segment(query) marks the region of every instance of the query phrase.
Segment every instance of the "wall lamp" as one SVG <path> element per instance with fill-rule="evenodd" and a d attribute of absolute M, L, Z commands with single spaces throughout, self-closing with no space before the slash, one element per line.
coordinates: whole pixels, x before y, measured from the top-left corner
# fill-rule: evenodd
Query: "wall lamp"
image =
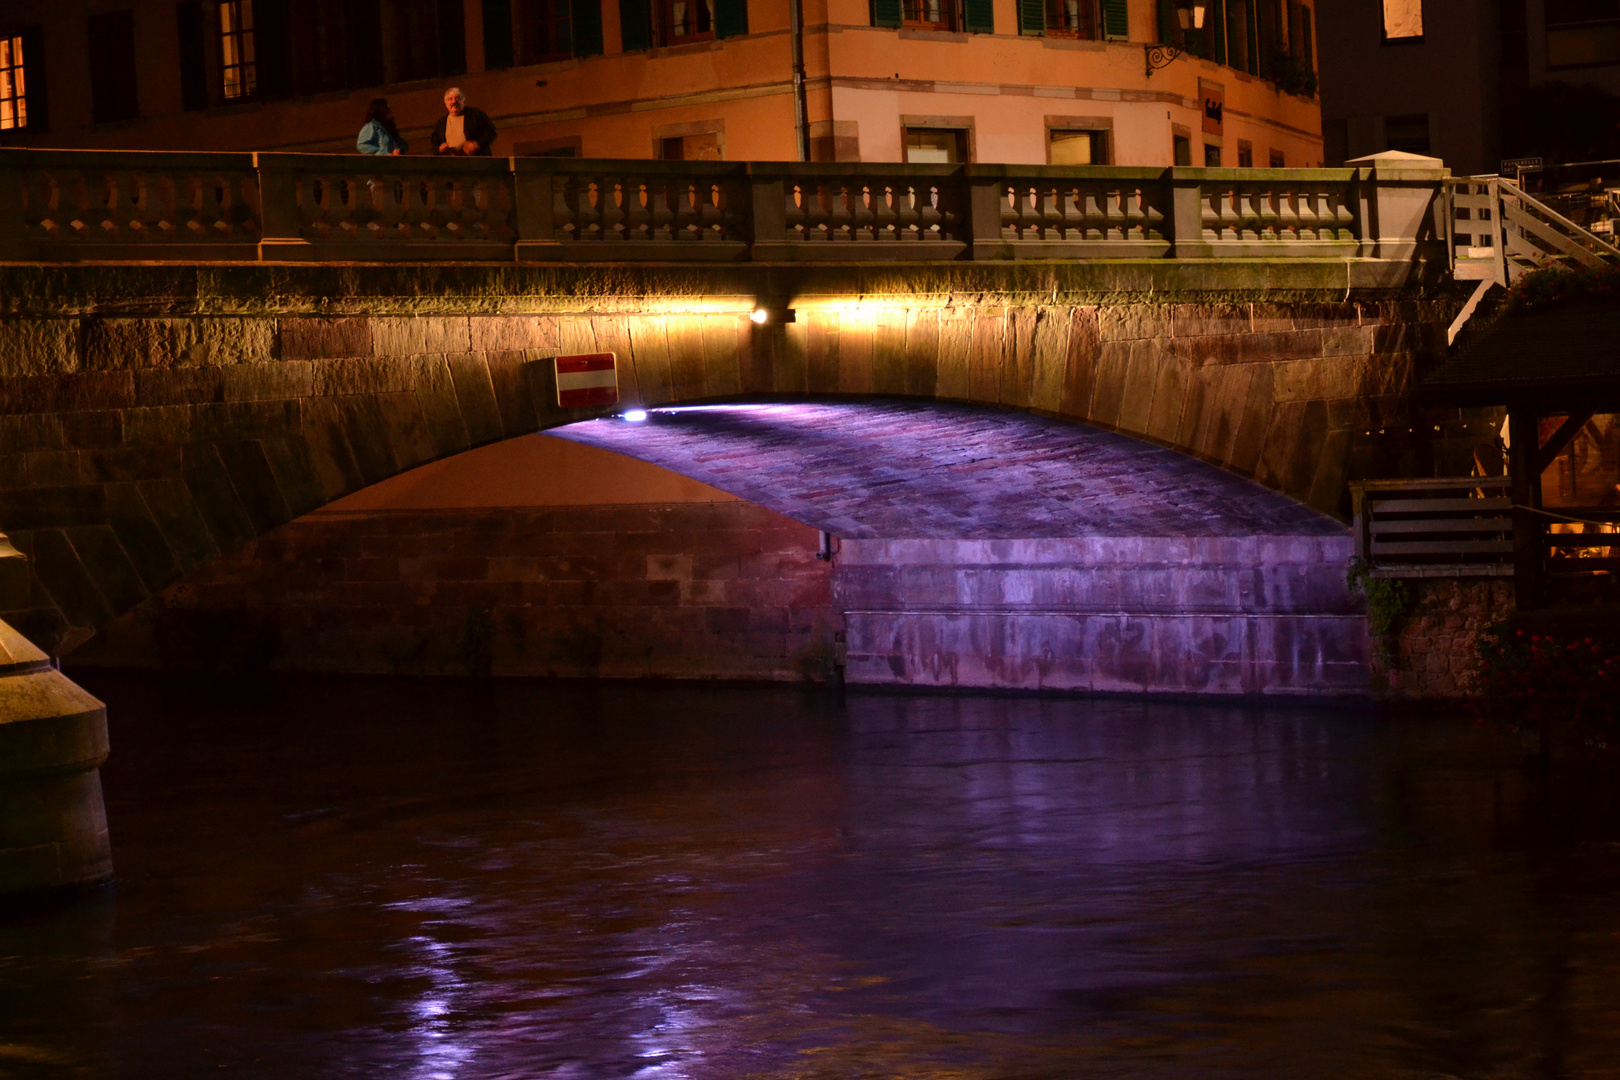
<path fill-rule="evenodd" d="M 752 322 L 757 325 L 776 324 L 788 324 L 796 322 L 796 310 L 792 308 L 769 308 L 761 307 L 755 309 L 750 316 Z"/>
<path fill-rule="evenodd" d="M 1203 28 L 1208 8 L 1208 0 L 1177 0 L 1175 7 L 1178 24 L 1183 32 Z M 1185 48 L 1163 43 L 1145 44 L 1146 74 L 1150 78 L 1153 71 L 1167 66 L 1186 52 Z"/>

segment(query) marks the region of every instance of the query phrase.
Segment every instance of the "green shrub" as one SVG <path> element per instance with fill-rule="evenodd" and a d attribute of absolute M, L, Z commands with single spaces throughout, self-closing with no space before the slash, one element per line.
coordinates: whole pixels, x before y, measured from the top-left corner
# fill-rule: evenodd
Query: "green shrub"
<path fill-rule="evenodd" d="M 1415 598 L 1409 586 L 1401 580 L 1370 577 L 1371 567 L 1364 561 L 1358 558 L 1351 560 L 1347 568 L 1346 585 L 1353 592 L 1359 591 L 1364 595 L 1367 605 L 1369 630 L 1381 640 L 1393 637 L 1404 625 L 1415 604 Z"/>

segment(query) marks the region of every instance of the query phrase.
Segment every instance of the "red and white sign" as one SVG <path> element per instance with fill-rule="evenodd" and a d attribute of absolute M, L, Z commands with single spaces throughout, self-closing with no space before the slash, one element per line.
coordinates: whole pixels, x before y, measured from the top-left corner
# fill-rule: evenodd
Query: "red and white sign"
<path fill-rule="evenodd" d="M 575 408 L 616 404 L 619 400 L 615 354 L 611 352 L 554 357 L 558 404 L 561 408 Z"/>

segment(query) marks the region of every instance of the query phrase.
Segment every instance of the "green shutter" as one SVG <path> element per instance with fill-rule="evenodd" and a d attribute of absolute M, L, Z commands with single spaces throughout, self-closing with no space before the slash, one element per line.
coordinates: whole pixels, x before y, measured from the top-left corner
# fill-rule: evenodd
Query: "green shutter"
<path fill-rule="evenodd" d="M 993 0 L 964 0 L 965 28 L 969 33 L 994 33 Z"/>
<path fill-rule="evenodd" d="M 901 0 L 870 0 L 872 25 L 876 27 L 884 27 L 897 28 L 902 25 L 903 20 Z"/>
<path fill-rule="evenodd" d="M 1227 28 L 1225 14 L 1227 0 L 1214 0 L 1206 17 L 1206 22 L 1211 38 L 1211 59 L 1220 64 L 1224 65 L 1228 63 L 1227 50 Z"/>
<path fill-rule="evenodd" d="M 1247 69 L 1250 74 L 1259 74 L 1259 62 L 1258 58 L 1259 48 L 1258 15 L 1255 0 L 1243 0 L 1246 4 L 1246 22 L 1247 44 L 1246 56 L 1247 62 Z"/>
<path fill-rule="evenodd" d="M 716 38 L 725 38 L 746 35 L 749 31 L 747 0 L 714 0 L 714 21 Z"/>
<path fill-rule="evenodd" d="M 602 55 L 604 51 L 601 0 L 570 0 L 571 46 L 572 55 L 579 57 Z"/>
<path fill-rule="evenodd" d="M 1017 0 L 1017 5 L 1020 35 L 1043 35 L 1045 31 L 1045 7 L 1044 0 Z"/>
<path fill-rule="evenodd" d="M 1178 40 L 1178 32 L 1179 28 L 1172 0 L 1157 0 L 1157 42 L 1167 44 L 1175 44 Z M 1106 5 L 1112 0 L 1104 0 Z"/>
<path fill-rule="evenodd" d="M 467 73 L 464 11 L 462 0 L 439 0 L 438 15 L 440 61 L 439 70 L 440 76 L 452 76 Z"/>
<path fill-rule="evenodd" d="M 512 66 L 514 55 L 512 31 L 511 0 L 482 0 L 485 70 L 502 69 Z"/>
<path fill-rule="evenodd" d="M 650 49 L 652 45 L 652 25 L 650 0 L 619 0 L 622 50 L 627 52 Z"/>
<path fill-rule="evenodd" d="M 1107 40 L 1129 40 L 1129 30 L 1128 0 L 1102 0 L 1101 10 L 1103 37 Z"/>

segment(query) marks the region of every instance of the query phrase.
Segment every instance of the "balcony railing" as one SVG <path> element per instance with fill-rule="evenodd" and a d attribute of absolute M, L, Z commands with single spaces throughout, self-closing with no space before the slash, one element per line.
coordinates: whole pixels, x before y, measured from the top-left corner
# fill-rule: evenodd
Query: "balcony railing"
<path fill-rule="evenodd" d="M 1066 259 L 1374 258 L 1401 261 L 1446 255 L 1434 208 L 1442 201 L 1444 171 L 1394 173 L 1376 168 L 1286 170 L 1032 166 L 679 162 L 551 159 L 427 159 L 340 155 L 67 151 L 0 149 L 0 260 L 38 262 L 97 260 L 236 261 L 871 261 Z"/>

